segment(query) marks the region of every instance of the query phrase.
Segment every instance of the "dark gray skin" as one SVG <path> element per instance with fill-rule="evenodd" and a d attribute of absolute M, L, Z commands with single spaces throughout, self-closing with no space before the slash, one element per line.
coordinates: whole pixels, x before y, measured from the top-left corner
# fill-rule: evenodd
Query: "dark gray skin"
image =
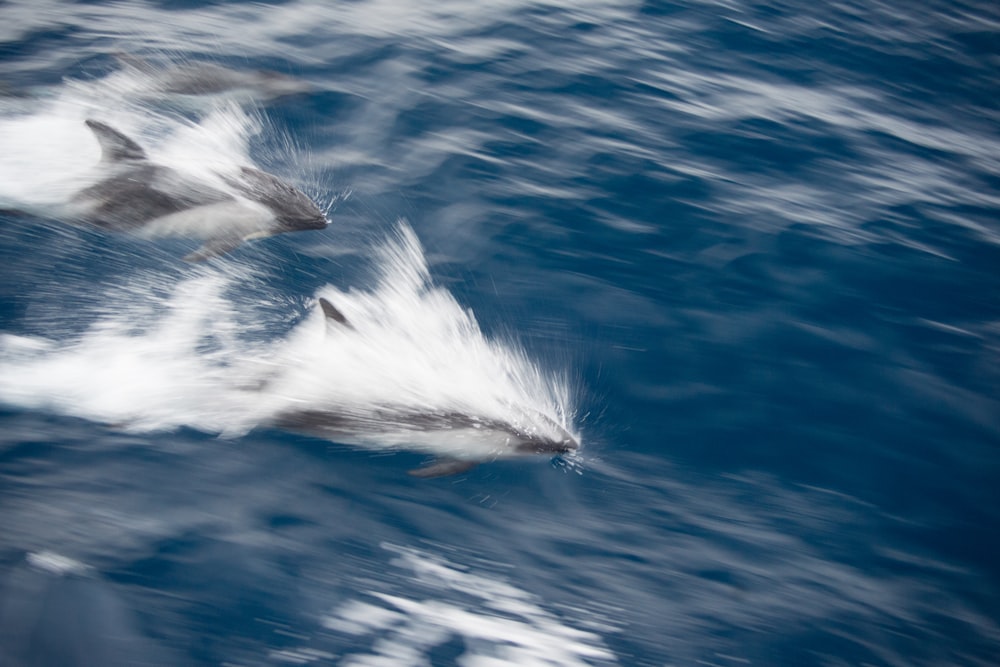
<path fill-rule="evenodd" d="M 328 220 L 311 199 L 301 191 L 271 174 L 249 167 L 240 167 L 240 178 L 223 177 L 226 182 L 252 200 L 265 205 L 275 213 L 275 221 L 279 228 L 276 233 L 324 229 L 328 224 Z"/>
<path fill-rule="evenodd" d="M 104 123 L 87 119 L 86 124 L 92 130 L 102 149 L 102 164 L 110 173 L 104 180 L 79 192 L 74 198 L 83 211 L 79 217 L 83 222 L 109 230 L 131 232 L 140 231 L 171 216 L 189 213 L 194 215 L 215 209 L 201 208 L 231 203 L 232 208 L 220 207 L 216 210 L 230 213 L 231 217 L 212 222 L 192 232 L 198 238 L 205 239 L 205 246 L 186 258 L 195 261 L 229 252 L 248 238 L 297 231 L 324 229 L 329 222 L 315 204 L 302 192 L 272 175 L 249 167 L 242 167 L 238 177 L 221 176 L 235 192 L 231 193 L 203 184 L 169 167 L 151 162 L 143 149 L 132 140 Z M 268 208 L 274 219 L 253 223 L 241 219 L 237 195 Z"/>
<path fill-rule="evenodd" d="M 150 221 L 172 214 L 211 204 L 236 200 L 231 195 L 203 185 L 180 174 L 175 170 L 143 161 L 138 161 L 126 170 L 85 189 L 76 195 L 77 199 L 93 200 L 99 202 L 84 217 L 85 222 L 101 228 L 120 232 L 135 231 Z"/>
<path fill-rule="evenodd" d="M 509 424 L 493 420 L 483 421 L 461 413 L 416 413 L 403 410 L 399 411 L 387 408 L 360 419 L 351 415 L 313 410 L 300 411 L 279 416 L 273 423 L 276 427 L 336 441 L 340 438 L 356 433 L 395 427 L 420 431 L 442 431 L 475 427 L 507 433 L 514 438 L 513 449 L 520 454 L 529 455 L 547 454 L 552 456 L 571 453 L 579 449 L 579 444 L 573 436 L 560 426 L 548 420 L 560 433 L 560 439 L 551 439 L 521 431 Z M 459 474 L 476 466 L 478 461 L 444 458 L 408 472 L 413 476 L 423 478 L 434 478 Z"/>
<path fill-rule="evenodd" d="M 515 438 L 513 447 L 517 452 L 525 455 L 538 454 L 565 454 L 577 450 L 579 445 L 575 438 L 559 425 L 547 419 L 548 424 L 560 433 L 560 438 L 556 440 L 521 431 L 509 424 L 493 420 L 482 420 L 460 413 L 418 413 L 388 408 L 376 412 L 374 417 L 368 415 L 362 420 L 349 415 L 313 410 L 285 414 L 275 420 L 274 424 L 279 427 L 323 437 L 335 437 L 348 433 L 370 430 L 374 423 L 382 427 L 397 426 L 407 429 L 433 431 L 476 427 L 504 432 Z"/>

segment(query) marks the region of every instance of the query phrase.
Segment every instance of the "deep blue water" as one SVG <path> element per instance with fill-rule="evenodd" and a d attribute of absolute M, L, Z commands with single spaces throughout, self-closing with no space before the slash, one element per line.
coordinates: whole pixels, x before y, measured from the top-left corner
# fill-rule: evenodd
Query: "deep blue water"
<path fill-rule="evenodd" d="M 281 3 L 0 3 L 0 123 L 37 119 L 27 138 L 4 131 L 4 197 L 42 194 L 62 159 L 12 170 L 26 140 L 73 158 L 54 137 L 68 105 L 118 70 L 113 53 L 137 53 L 157 63 L 214 62 L 242 72 L 268 68 L 310 83 L 308 93 L 251 101 L 97 98 L 115 118 L 155 118 L 146 135 L 246 114 L 260 124 L 241 157 L 294 183 L 332 211 L 329 229 L 262 239 L 202 266 L 180 260 L 191 244 L 102 233 L 3 202 L 0 220 L 0 371 L 5 399 L 0 416 L 0 665 L 224 664 L 421 665 L 993 665 L 1000 651 L 1000 9 L 992 2 L 411 2 L 400 0 L 326 3 L 303 0 Z M 76 366 L 110 321 L 157 319 L 182 287 L 224 277 L 240 340 L 267 345 L 302 324 L 320 288 L 366 289 L 373 250 L 391 233 L 399 218 L 420 238 L 433 281 L 473 312 L 486 336 L 517 340 L 544 372 L 568 377 L 582 450 L 573 460 L 535 458 L 487 463 L 456 477 L 421 481 L 405 474 L 427 458 L 414 452 L 379 453 L 261 426 L 230 438 L 200 427 L 197 414 L 155 414 L 169 429 L 114 423 L 87 400 L 152 415 L 158 386 L 183 394 L 190 377 L 168 374 L 175 348 L 151 334 L 131 367 Z M 23 344 L 69 349 L 60 365 L 41 351 L 33 375 L 11 382 Z"/>

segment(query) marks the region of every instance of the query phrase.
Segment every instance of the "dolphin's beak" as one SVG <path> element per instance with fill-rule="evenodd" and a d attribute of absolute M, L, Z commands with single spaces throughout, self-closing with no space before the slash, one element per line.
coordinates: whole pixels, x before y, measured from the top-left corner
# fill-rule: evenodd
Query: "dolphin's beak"
<path fill-rule="evenodd" d="M 317 230 L 324 229 L 331 223 L 325 216 L 321 215 L 308 222 L 304 229 L 314 230 L 313 229 Z"/>
<path fill-rule="evenodd" d="M 560 426 L 559 429 L 563 437 L 559 445 L 561 446 L 560 453 L 566 453 L 578 450 L 580 445 L 578 440 L 564 428 Z"/>
<path fill-rule="evenodd" d="M 563 427 L 557 424 L 553 423 L 559 433 L 559 437 L 553 439 L 534 437 L 530 436 L 526 438 L 517 446 L 517 450 L 524 453 L 535 454 L 564 454 L 579 450 L 579 441 Z"/>

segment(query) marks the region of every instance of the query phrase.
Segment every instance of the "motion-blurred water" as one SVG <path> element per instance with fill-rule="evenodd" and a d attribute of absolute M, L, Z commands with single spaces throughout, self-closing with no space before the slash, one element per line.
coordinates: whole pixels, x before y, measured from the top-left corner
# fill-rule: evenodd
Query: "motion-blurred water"
<path fill-rule="evenodd" d="M 294 0 L 282 3 L 6 2 L 0 11 L 0 665 L 665 665 L 993 665 L 1000 654 L 1000 109 L 1000 10 L 989 2 L 450 2 Z M 334 220 L 328 229 L 253 240 L 225 257 L 194 265 L 181 260 L 198 242 L 114 234 L 70 223 L 60 206 L 93 180 L 100 151 L 83 120 L 112 123 L 163 162 L 192 172 L 247 164 L 271 172 L 308 193 Z M 581 436 L 576 456 L 490 461 L 458 476 L 423 481 L 405 474 L 428 460 L 422 452 L 358 448 L 272 427 L 274 386 L 286 401 L 361 405 L 388 397 L 429 406 L 529 403 Z M 324 294 L 360 324 L 355 348 L 326 333 L 314 303 Z M 228 84 L 187 90 L 176 81 L 191 67 L 228 72 Z"/>

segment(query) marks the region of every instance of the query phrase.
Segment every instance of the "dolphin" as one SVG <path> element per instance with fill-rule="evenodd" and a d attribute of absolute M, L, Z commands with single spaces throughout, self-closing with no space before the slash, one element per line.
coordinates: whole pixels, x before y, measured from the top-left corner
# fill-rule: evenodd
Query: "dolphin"
<path fill-rule="evenodd" d="M 178 654 L 144 632 L 143 624 L 132 603 L 119 589 L 121 585 L 108 580 L 88 566 L 56 553 L 43 551 L 29 554 L 22 563 L 5 566 L 0 583 L 0 664 L 77 667 L 97 664 L 111 666 L 140 665 L 162 665 L 166 667 L 186 664 Z"/>
<path fill-rule="evenodd" d="M 115 56 L 120 63 L 149 78 L 149 91 L 154 94 L 192 96 L 239 95 L 263 101 L 309 92 L 314 89 L 312 85 L 296 77 L 270 70 L 238 70 L 207 62 L 190 62 L 171 66 L 159 67 L 141 57 L 129 54 L 120 53 Z"/>
<path fill-rule="evenodd" d="M 184 259 L 198 261 L 227 253 L 244 241 L 294 231 L 325 229 L 329 221 L 306 194 L 273 175 L 250 167 L 241 167 L 237 175 L 217 174 L 228 190 L 201 182 L 170 167 L 152 162 L 142 147 L 128 137 L 106 124 L 88 119 L 86 123 L 98 141 L 102 151 L 101 165 L 105 178 L 75 194 L 72 202 L 75 215 L 80 221 L 108 230 L 130 232 L 149 237 L 190 237 L 202 240 L 205 245 Z"/>
<path fill-rule="evenodd" d="M 505 417 L 476 415 L 454 410 L 433 411 L 406 406 L 385 404 L 366 411 L 362 414 L 314 409 L 287 410 L 276 415 L 271 422 L 275 427 L 372 449 L 405 449 L 430 454 L 436 458 L 425 466 L 409 471 L 414 477 L 429 478 L 459 474 L 472 468 L 481 462 L 537 455 L 569 454 L 579 449 L 579 440 L 554 418 L 531 408 L 511 406 Z M 325 298 L 319 298 L 319 304 L 328 326 L 348 333 L 356 331 L 343 313 Z"/>

